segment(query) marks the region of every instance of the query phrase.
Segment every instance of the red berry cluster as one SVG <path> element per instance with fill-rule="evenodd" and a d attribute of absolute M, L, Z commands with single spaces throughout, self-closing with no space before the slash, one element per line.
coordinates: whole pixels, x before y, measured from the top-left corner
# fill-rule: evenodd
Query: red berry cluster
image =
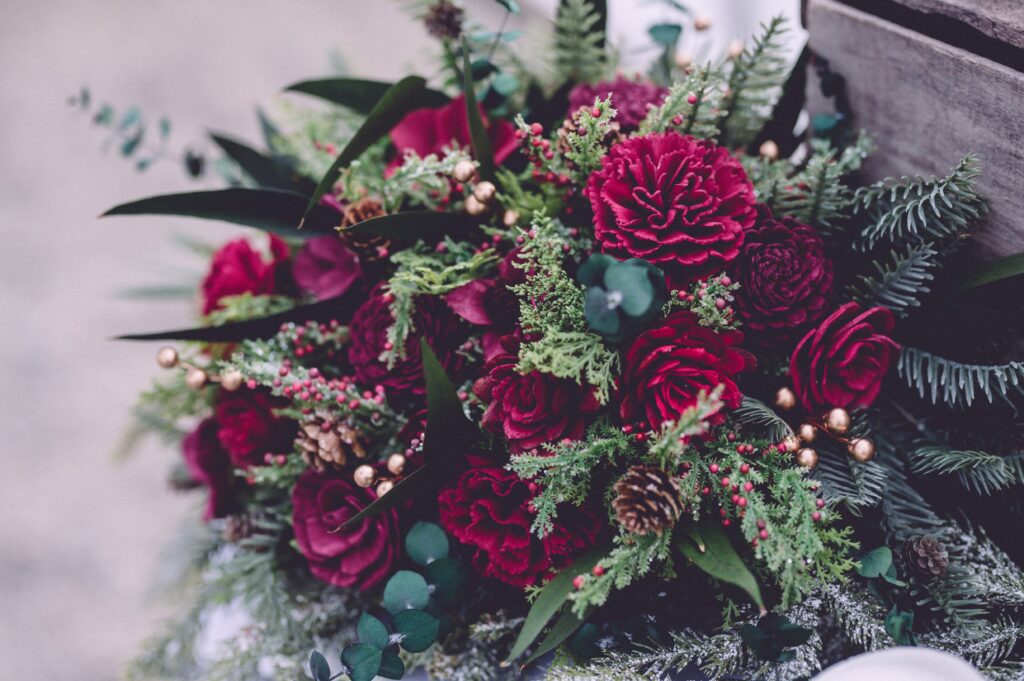
<path fill-rule="evenodd" d="M 542 124 L 534 122 L 526 128 L 516 129 L 515 136 L 523 142 L 523 150 L 534 168 L 532 175 L 535 181 L 552 183 L 560 187 L 570 185 L 571 178 L 564 173 L 555 171 L 552 162 L 555 157 L 550 140 L 543 137 L 544 130 Z"/>

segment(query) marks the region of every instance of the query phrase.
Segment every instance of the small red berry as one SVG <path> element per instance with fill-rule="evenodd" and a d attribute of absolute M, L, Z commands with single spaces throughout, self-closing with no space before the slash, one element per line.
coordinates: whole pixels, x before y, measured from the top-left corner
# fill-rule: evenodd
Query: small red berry
<path fill-rule="evenodd" d="M 753 490 L 754 486 L 752 482 L 748 481 L 744 483 L 743 488 L 744 492 L 749 492 Z"/>
<path fill-rule="evenodd" d="M 760 539 L 764 540 L 768 538 L 769 534 L 767 530 L 765 529 L 761 529 L 759 533 L 759 535 Z"/>
<path fill-rule="evenodd" d="M 592 573 L 595 577 L 599 577 L 603 575 L 605 571 L 603 567 L 599 564 L 594 566 Z"/>
<path fill-rule="evenodd" d="M 718 465 L 719 464 L 713 463 L 709 465 L 709 469 L 708 469 L 711 474 L 716 474 L 718 473 L 720 469 Z"/>
<path fill-rule="evenodd" d="M 536 122 L 531 124 L 530 128 L 530 132 L 534 135 L 540 135 L 543 131 L 543 126 L 539 123 Z"/>
<path fill-rule="evenodd" d="M 816 511 L 812 512 L 811 517 L 814 522 L 818 522 L 820 521 L 822 516 L 820 512 L 819 511 Z"/>
<path fill-rule="evenodd" d="M 739 497 L 737 502 L 736 502 L 738 506 L 742 507 L 740 508 L 746 507 L 747 503 L 747 499 L 744 497 Z"/>
<path fill-rule="evenodd" d="M 721 486 L 724 487 L 728 487 L 730 484 L 730 479 L 727 477 L 723 477 L 721 480 Z"/>
<path fill-rule="evenodd" d="M 766 525 L 765 521 L 762 519 L 758 519 L 756 522 L 756 526 L 760 529 L 765 529 Z"/>
<path fill-rule="evenodd" d="M 824 507 L 826 502 L 822 499 L 817 499 L 815 503 L 818 509 L 820 509 Z"/>
<path fill-rule="evenodd" d="M 728 527 L 731 525 L 731 521 L 727 518 L 723 520 L 722 521 L 722 526 L 724 527 Z"/>
<path fill-rule="evenodd" d="M 692 94 L 689 94 L 687 98 L 687 102 L 692 105 L 697 103 L 698 99 L 696 95 L 691 93 Z"/>
<path fill-rule="evenodd" d="M 577 575 L 573 580 L 573 585 L 576 590 L 578 590 L 582 588 L 585 582 L 585 578 L 584 575 Z"/>
<path fill-rule="evenodd" d="M 750 465 L 745 463 L 740 466 L 740 473 L 745 474 L 749 473 L 750 469 Z"/>
<path fill-rule="evenodd" d="M 601 112 L 600 108 L 596 107 L 594 107 L 591 111 L 591 115 L 595 118 L 596 118 L 600 117 L 601 113 Z"/>

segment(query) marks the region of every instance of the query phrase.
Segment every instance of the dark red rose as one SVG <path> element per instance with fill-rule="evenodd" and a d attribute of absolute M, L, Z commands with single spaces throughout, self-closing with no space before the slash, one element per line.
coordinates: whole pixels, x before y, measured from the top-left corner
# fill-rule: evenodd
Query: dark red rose
<path fill-rule="evenodd" d="M 507 336 L 501 340 L 505 351 L 489 359 L 484 367 L 485 375 L 474 384 L 474 393 L 488 405 L 481 424 L 485 429 L 504 436 L 513 452 L 523 452 L 544 444 L 564 439 L 579 439 L 583 433 L 586 417 L 600 408 L 592 389 L 582 387 L 572 380 L 560 378 L 534 371 L 524 375 L 516 370 L 519 342 L 513 337 Z"/>
<path fill-rule="evenodd" d="M 292 269 L 294 279 L 299 287 L 314 294 L 320 300 L 336 297 L 341 295 L 351 288 L 362 276 L 358 258 L 337 236 L 323 236 L 309 239 L 294 257 Z"/>
<path fill-rule="evenodd" d="M 518 257 L 520 249 L 515 249 L 507 255 L 498 267 L 498 277 L 472 281 L 449 292 L 445 297 L 445 301 L 456 314 L 471 324 L 485 327 L 481 338 L 485 357 L 489 359 L 502 351 L 500 341 L 502 337 L 513 332 L 519 314 L 519 299 L 508 287 L 525 282 L 525 272 L 512 264 Z"/>
<path fill-rule="evenodd" d="M 425 394 L 419 337 L 425 338 L 451 377 L 456 378 L 463 366 L 463 359 L 457 352 L 467 336 L 467 329 L 463 323 L 440 298 L 433 296 L 418 296 L 413 317 L 414 331 L 406 341 L 404 359 L 398 360 L 390 370 L 380 358 L 388 342 L 386 333 L 393 323 L 390 303 L 379 284 L 355 313 L 350 325 L 351 341 L 348 352 L 348 358 L 358 382 L 365 387 L 384 386 L 389 401 L 408 402 Z"/>
<path fill-rule="evenodd" d="M 421 108 L 408 113 L 391 131 L 390 138 L 400 155 L 393 165 L 401 165 L 401 157 L 407 150 L 411 150 L 421 157 L 433 154 L 443 155 L 445 148 L 467 148 L 471 146 L 465 99 L 460 95 L 441 108 Z M 503 119 L 491 120 L 484 116 L 481 106 L 481 115 L 490 140 L 495 163 L 502 163 L 517 147 L 514 125 Z"/>
<path fill-rule="evenodd" d="M 220 518 L 228 515 L 236 508 L 236 501 L 234 497 L 235 480 L 231 461 L 228 454 L 221 445 L 217 437 L 218 425 L 215 419 L 209 418 L 202 421 L 196 429 L 182 440 L 183 455 L 187 469 L 194 480 L 208 488 L 208 502 L 204 515 L 204 519 Z"/>
<path fill-rule="evenodd" d="M 656 326 L 637 337 L 625 354 L 622 387 L 621 418 L 628 423 L 640 423 L 646 429 L 657 429 L 666 421 L 676 420 L 684 410 L 695 404 L 701 390 L 709 393 L 719 385 L 723 386 L 722 401 L 727 408 L 734 409 L 740 405 L 742 396 L 735 382 L 736 374 L 754 366 L 753 356 L 737 346 L 742 342 L 743 335 L 736 331 L 716 332 L 699 324 L 697 316 L 690 311 L 682 310 L 669 315 Z M 709 423 L 716 425 L 724 420 L 724 415 L 720 413 L 712 416 Z"/>
<path fill-rule="evenodd" d="M 573 114 L 581 107 L 593 107 L 596 99 L 603 99 L 611 94 L 611 103 L 617 112 L 615 119 L 624 133 L 634 132 L 647 115 L 651 105 L 661 105 L 669 89 L 647 81 L 632 80 L 620 74 L 613 80 L 592 84 L 584 83 L 573 88 L 569 95 L 569 114 Z"/>
<path fill-rule="evenodd" d="M 390 573 L 400 551 L 400 536 L 396 511 L 392 509 L 366 518 L 352 527 L 338 532 L 340 526 L 372 502 L 376 497 L 371 491 L 357 487 L 347 479 L 309 469 L 299 478 L 292 493 L 294 530 L 296 543 L 316 578 L 339 587 L 369 589 L 383 581 Z"/>
<path fill-rule="evenodd" d="M 754 190 L 741 164 L 722 147 L 675 133 L 635 136 L 614 146 L 602 161 L 602 167 L 589 178 L 585 191 L 594 212 L 595 236 L 605 253 L 621 258 L 638 257 L 660 267 L 665 273 L 670 288 L 682 288 L 696 280 L 720 270 L 738 256 L 747 229 L 755 223 Z"/>
<path fill-rule="evenodd" d="M 806 410 L 816 412 L 831 408 L 868 407 L 875 399 L 900 346 L 889 336 L 895 325 L 895 320 L 891 311 L 883 307 L 874 307 L 864 311 L 858 303 L 850 302 L 840 307 L 803 338 L 793 352 L 790 361 L 790 375 L 794 389 Z"/>
<path fill-rule="evenodd" d="M 597 517 L 587 509 L 566 504 L 559 508 L 553 531 L 540 540 L 531 532 L 532 516 L 530 505 L 534 495 L 529 484 L 512 472 L 496 467 L 468 469 L 452 487 L 442 490 L 438 499 L 440 524 L 460 542 L 476 549 L 472 559 L 475 568 L 481 574 L 520 588 L 537 583 L 539 579 L 570 564 L 574 556 L 594 542 L 600 529 Z"/>
<path fill-rule="evenodd" d="M 211 262 L 210 269 L 202 284 L 203 300 L 203 314 L 208 314 L 217 309 L 222 298 L 247 293 L 262 295 L 275 293 L 276 269 L 287 260 L 289 249 L 284 241 L 273 235 L 269 235 L 271 260 L 267 262 L 257 250 L 253 249 L 248 240 L 244 238 L 230 241 L 215 253 Z"/>
<path fill-rule="evenodd" d="M 765 210 L 757 226 L 746 233 L 740 256 L 733 261 L 729 271 L 740 287 L 736 292 L 735 308 L 744 325 L 747 340 L 761 346 L 778 345 L 795 340 L 806 328 L 820 319 L 825 312 L 832 293 L 833 269 L 831 261 L 825 256 L 823 243 L 815 229 L 789 218 L 775 220 Z"/>
<path fill-rule="evenodd" d="M 222 392 L 215 409 L 215 414 L 218 425 L 217 437 L 222 446 L 227 450 L 234 465 L 239 468 L 247 468 L 254 465 L 263 465 L 265 454 L 290 452 L 296 429 L 295 421 L 275 416 L 272 409 L 282 405 L 274 397 L 263 391 L 243 389 L 235 392 Z"/>

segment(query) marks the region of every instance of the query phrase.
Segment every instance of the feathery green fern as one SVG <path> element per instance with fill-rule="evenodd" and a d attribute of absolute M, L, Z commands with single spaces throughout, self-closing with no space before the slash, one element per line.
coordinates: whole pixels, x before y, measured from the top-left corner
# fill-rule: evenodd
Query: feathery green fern
<path fill-rule="evenodd" d="M 780 14 L 761 26 L 761 31 L 734 61 L 727 80 L 728 94 L 725 100 L 721 124 L 723 143 L 731 147 L 744 147 L 752 142 L 764 125 L 787 77 L 789 71 L 785 54 L 787 26 L 785 18 Z"/>
<path fill-rule="evenodd" d="M 602 18 L 592 3 L 587 0 L 563 0 L 559 6 L 554 27 L 554 41 L 555 69 L 560 79 L 575 82 L 591 82 L 601 79 L 607 66 L 607 56 L 604 45 L 604 29 L 600 25 Z"/>

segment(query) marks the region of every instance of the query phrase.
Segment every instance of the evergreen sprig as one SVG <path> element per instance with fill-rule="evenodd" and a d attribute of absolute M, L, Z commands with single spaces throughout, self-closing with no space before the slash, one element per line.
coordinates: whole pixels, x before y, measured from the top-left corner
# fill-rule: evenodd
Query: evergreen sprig
<path fill-rule="evenodd" d="M 921 306 L 921 297 L 930 291 L 928 284 L 934 278 L 931 272 L 938 264 L 936 259 L 939 254 L 930 243 L 925 242 L 917 244 L 907 244 L 905 254 L 895 250 L 890 254 L 890 261 L 884 264 L 876 260 L 874 264 L 876 274 L 872 276 L 860 275 L 859 284 L 851 287 L 851 297 L 867 306 L 880 305 L 887 307 L 898 317 L 906 317 L 912 309 Z"/>
<path fill-rule="evenodd" d="M 770 115 L 772 107 L 790 71 L 785 57 L 786 47 L 785 35 L 788 31 L 785 18 L 780 14 L 761 26 L 761 31 L 733 62 L 727 80 L 727 95 L 724 100 L 721 121 L 722 143 L 731 147 L 744 147 L 751 143 L 760 131 Z"/>
<path fill-rule="evenodd" d="M 602 20 L 601 16 L 589 0 L 563 0 L 560 4 L 555 20 L 553 33 L 554 39 L 553 48 L 555 72 L 561 81 L 580 82 L 594 82 L 600 80 L 607 68 L 607 54 L 604 47 L 605 39 L 603 27 L 599 26 Z"/>
<path fill-rule="evenodd" d="M 597 98 L 591 108 L 583 108 L 573 114 L 574 129 L 565 136 L 567 149 L 563 152 L 572 176 L 579 185 L 583 185 L 592 172 L 601 167 L 602 159 L 607 155 L 609 142 L 614 138 L 614 118 L 618 112 L 612 107 L 610 95 L 603 99 Z M 596 111 L 598 116 L 592 115 Z"/>
<path fill-rule="evenodd" d="M 722 114 L 722 95 L 725 85 L 721 75 L 709 65 L 694 68 L 684 79 L 673 84 L 661 105 L 651 109 L 639 127 L 639 134 L 643 134 L 673 130 L 702 139 L 716 140 L 719 134 L 719 119 Z"/>
<path fill-rule="evenodd" d="M 959 450 L 936 444 L 925 444 L 912 451 L 910 458 L 912 472 L 923 475 L 946 475 L 955 474 L 965 489 L 980 495 L 990 495 L 1020 482 L 1013 467 L 1001 456 L 975 450 Z"/>
<path fill-rule="evenodd" d="M 930 400 L 932 404 L 943 403 L 951 407 L 969 407 L 977 400 L 984 398 L 989 404 L 994 403 L 997 398 L 1008 402 L 1014 397 L 1024 394 L 1024 362 L 1015 361 L 997 365 L 987 365 L 963 363 L 948 359 L 919 348 L 904 346 L 900 352 L 896 367 L 897 373 L 909 387 L 916 390 L 921 398 Z"/>

